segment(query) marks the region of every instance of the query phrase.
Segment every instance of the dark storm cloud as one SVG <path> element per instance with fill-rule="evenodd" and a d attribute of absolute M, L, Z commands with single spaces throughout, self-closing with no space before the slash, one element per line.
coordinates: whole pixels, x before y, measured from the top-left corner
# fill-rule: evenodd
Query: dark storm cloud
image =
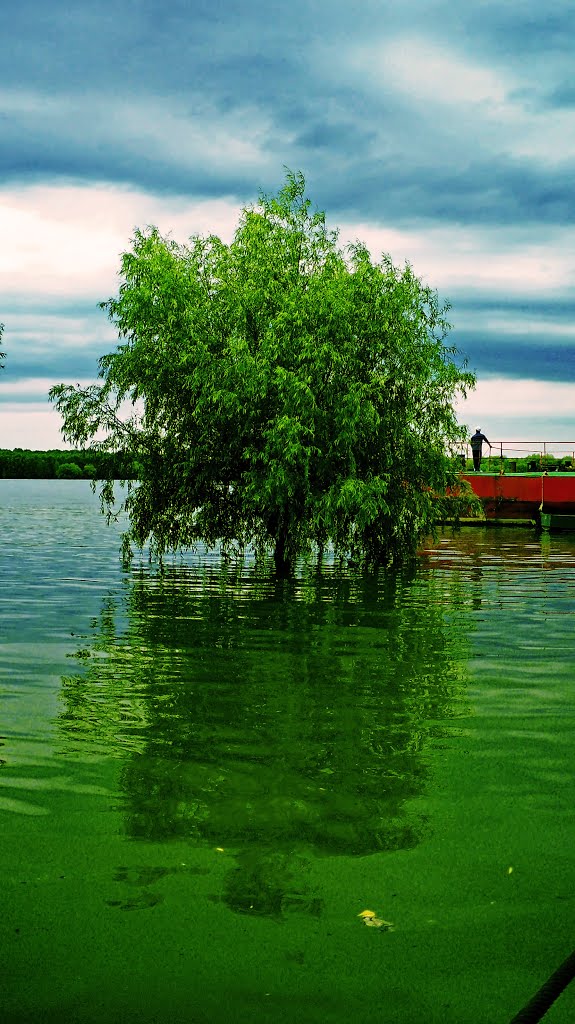
<path fill-rule="evenodd" d="M 523 317 L 539 321 L 543 320 L 558 325 L 575 326 L 575 297 L 570 295 L 560 298 L 549 299 L 526 295 L 521 297 L 506 295 L 500 295 L 495 297 L 477 293 L 465 297 L 459 298 L 453 304 L 453 317 L 462 316 L 470 317 L 474 315 L 481 316 L 487 314 L 495 315 L 502 314 L 511 317 Z"/>
<path fill-rule="evenodd" d="M 184 139 L 181 149 L 176 145 L 169 154 L 162 151 L 160 135 L 154 148 L 154 131 L 143 123 L 141 137 L 124 138 L 123 133 L 92 114 L 90 133 L 82 134 L 82 127 L 91 111 L 80 106 L 68 114 L 47 116 L 35 113 L 25 117 L 6 119 L 0 153 L 0 174 L 4 181 L 37 182 L 45 179 L 111 181 L 161 194 L 188 195 L 206 198 L 229 194 L 245 202 L 255 197 L 259 187 L 274 191 L 282 177 L 284 165 L 313 169 L 307 174 L 309 186 L 323 208 L 334 216 L 368 218 L 376 224 L 432 221 L 502 225 L 518 223 L 569 224 L 575 221 L 574 160 L 555 166 L 526 164 L 509 155 L 486 157 L 482 152 L 452 155 L 450 161 L 434 164 L 416 156 L 411 163 L 379 136 L 369 121 L 359 122 L 341 116 L 331 121 L 300 117 L 301 129 L 286 148 L 277 130 L 268 130 L 259 156 L 229 161 L 225 150 L 208 155 L 205 149 L 210 137 L 209 118 L 203 111 L 197 115 L 196 141 Z M 26 122 L 30 130 L 21 131 Z"/>
<path fill-rule="evenodd" d="M 527 375 L 531 378 L 544 381 L 567 382 L 575 383 L 575 346 L 572 339 L 570 343 L 558 344 L 553 336 L 545 336 L 544 332 L 533 340 L 510 337 L 503 332 L 478 332 L 463 330 L 454 333 L 453 340 L 460 352 L 466 356 L 469 368 L 480 377 L 487 375 L 515 378 Z"/>
<path fill-rule="evenodd" d="M 540 57 L 550 51 L 565 55 L 572 61 L 573 46 L 572 42 L 575 31 L 575 9 L 569 0 L 549 0 L 544 4 L 527 3 L 523 0 L 506 0 L 505 4 L 497 0 L 476 4 L 467 4 L 462 9 L 460 23 L 466 38 L 472 42 L 476 52 L 501 55 L 507 59 L 518 59 L 522 56 Z"/>
<path fill-rule="evenodd" d="M 2 313 L 7 327 L 3 342 L 8 355 L 2 378 L 2 394 L 9 395 L 13 385 L 31 378 L 44 379 L 53 383 L 70 379 L 71 367 L 74 380 L 92 380 L 97 376 L 99 359 L 104 352 L 112 350 L 117 342 L 117 335 L 103 312 L 92 303 L 78 302 L 58 302 L 48 299 L 31 302 L 11 300 Z M 37 391 L 35 387 L 28 395 L 22 395 L 21 400 L 37 400 Z"/>
<path fill-rule="evenodd" d="M 116 182 L 158 192 L 199 196 L 232 195 L 245 202 L 261 188 L 275 189 L 285 164 L 304 170 L 328 209 L 382 222 L 394 217 L 498 224 L 534 218 L 553 224 L 573 221 L 573 161 L 552 166 L 481 145 L 481 126 L 466 125 L 464 113 L 442 123 L 419 100 L 396 94 L 393 81 L 374 86 L 370 67 L 363 76 L 350 76 L 345 54 L 376 39 L 389 44 L 397 33 L 415 31 L 440 44 L 448 30 L 471 61 L 481 54 L 519 63 L 539 39 L 541 69 L 545 70 L 544 47 L 564 47 L 563 33 L 574 27 L 575 14 L 557 3 L 526 15 L 524 3 L 476 6 L 415 2 L 405 5 L 366 3 L 357 9 L 343 3 L 297 2 L 273 10 L 259 1 L 242 7 L 232 4 L 135 2 L 48 5 L 28 0 L 5 14 L 2 83 L 5 93 L 0 170 L 4 180 L 78 179 Z M 216 125 L 249 143 L 258 141 L 253 158 L 243 162 L 222 146 L 219 156 L 210 151 L 210 139 Z M 181 140 L 167 149 L 151 123 L 173 108 L 179 111 Z M 543 72 L 548 105 L 565 106 L 566 80 L 554 82 Z M 194 138 L 185 137 L 193 124 Z"/>
<path fill-rule="evenodd" d="M 41 86 L 44 91 L 80 94 L 93 88 L 109 91 L 111 84 L 119 94 L 138 89 L 144 95 L 183 96 L 201 89 L 217 95 L 221 102 L 236 101 L 239 96 L 261 95 L 269 85 L 278 84 L 300 63 L 299 53 L 305 53 L 312 39 L 313 5 L 301 7 L 306 16 L 298 16 L 298 3 L 272 11 L 267 4 L 176 2 L 168 4 L 125 0 L 115 3 L 77 4 L 75 8 L 56 0 L 48 5 L 36 0 L 13 7 L 4 22 L 5 34 L 13 40 L 3 67 L 5 85 Z M 317 13 L 317 31 L 330 30 L 325 17 Z"/>
<path fill-rule="evenodd" d="M 553 108 L 575 108 L 575 85 L 572 80 L 567 82 L 562 82 L 548 95 L 546 106 Z"/>
<path fill-rule="evenodd" d="M 485 295 L 455 300 L 449 315 L 452 325 L 450 339 L 467 361 L 470 369 L 481 377 L 486 374 L 514 378 L 526 375 L 544 381 L 575 382 L 575 299 L 568 297 L 552 301 L 538 298 L 490 297 Z"/>
<path fill-rule="evenodd" d="M 10 350 L 2 381 L 3 388 L 9 389 L 11 383 L 30 378 L 43 378 L 56 382 L 70 380 L 70 351 L 64 348 L 52 351 L 35 351 L 23 346 L 14 345 Z M 73 355 L 74 379 L 89 380 L 96 378 L 98 371 L 98 361 L 104 350 L 109 349 L 110 345 L 101 343 L 74 349 Z"/>
<path fill-rule="evenodd" d="M 41 86 L 43 92 L 81 92 L 91 87 L 108 89 L 113 82 L 118 91 L 140 88 L 143 94 L 181 94 L 202 84 L 222 97 L 257 96 L 280 104 L 290 98 L 268 92 L 268 85 L 287 83 L 297 67 L 303 80 L 291 82 L 291 93 L 305 95 L 311 81 L 317 81 L 310 58 L 318 41 L 332 48 L 334 65 L 351 43 L 390 38 L 414 30 L 434 41 L 455 40 L 470 56 L 501 57 L 507 63 L 521 60 L 530 53 L 539 57 L 539 72 L 546 52 L 571 56 L 575 21 L 573 5 L 556 0 L 537 5 L 518 0 L 456 5 L 450 0 L 408 0 L 403 4 L 365 0 L 359 6 L 338 0 L 294 0 L 288 5 L 252 0 L 247 4 L 177 0 L 167 5 L 155 0 L 99 0 L 71 5 L 60 0 L 22 0 L 3 11 L 3 83 L 9 86 Z"/>
<path fill-rule="evenodd" d="M 118 185 L 132 186 L 160 195 L 190 195 L 207 199 L 229 194 L 254 199 L 258 191 L 254 187 L 253 175 L 226 170 L 224 159 L 220 168 L 212 166 L 208 175 L 205 168 L 166 162 L 159 156 L 153 162 L 145 158 L 140 146 L 134 152 L 118 149 L 113 140 L 94 141 L 87 145 L 80 145 L 76 139 L 63 139 L 38 153 L 37 142 L 27 143 L 20 149 L 15 145 L 8 151 L 0 152 L 0 176 L 5 182 L 35 184 L 47 181 L 113 182 Z"/>
<path fill-rule="evenodd" d="M 362 163 L 354 173 L 354 192 L 350 195 L 349 180 L 335 170 L 333 180 L 324 184 L 327 208 L 334 213 L 343 213 L 347 216 L 368 217 L 376 224 L 385 224 L 391 221 L 405 224 L 411 221 L 429 221 L 500 226 L 531 223 L 564 225 L 575 221 L 575 194 L 571 186 L 575 173 L 575 162 L 561 169 L 539 170 L 524 167 L 512 160 L 471 160 L 466 167 L 441 167 L 403 166 L 395 159 Z"/>

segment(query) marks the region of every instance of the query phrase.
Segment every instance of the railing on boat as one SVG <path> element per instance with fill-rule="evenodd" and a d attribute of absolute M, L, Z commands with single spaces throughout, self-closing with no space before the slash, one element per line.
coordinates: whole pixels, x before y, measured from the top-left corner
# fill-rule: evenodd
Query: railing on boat
<path fill-rule="evenodd" d="M 483 460 L 488 464 L 495 459 L 499 460 L 501 464 L 505 463 L 508 470 L 513 471 L 520 460 L 527 463 L 527 470 L 536 471 L 542 468 L 573 470 L 575 466 L 575 441 L 492 441 L 490 450 L 487 445 L 483 445 Z M 467 443 L 465 455 L 466 460 L 472 458 L 471 446 Z"/>

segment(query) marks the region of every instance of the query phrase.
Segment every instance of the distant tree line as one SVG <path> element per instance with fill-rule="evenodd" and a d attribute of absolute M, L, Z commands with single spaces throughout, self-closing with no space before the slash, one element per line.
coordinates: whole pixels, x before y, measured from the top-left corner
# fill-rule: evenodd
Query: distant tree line
<path fill-rule="evenodd" d="M 0 479 L 137 479 L 139 475 L 136 463 L 117 453 L 75 450 L 58 450 L 40 451 L 17 448 L 12 450 L 0 449 Z"/>

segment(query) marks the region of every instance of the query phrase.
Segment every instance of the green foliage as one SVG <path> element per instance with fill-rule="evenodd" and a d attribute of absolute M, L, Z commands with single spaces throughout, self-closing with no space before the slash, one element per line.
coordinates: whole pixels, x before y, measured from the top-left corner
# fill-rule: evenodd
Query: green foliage
<path fill-rule="evenodd" d="M 120 345 L 100 360 L 100 383 L 84 389 L 61 383 L 49 393 L 64 419 L 63 434 L 68 441 L 96 452 L 118 450 L 141 465 L 140 483 L 130 489 L 125 504 L 131 522 L 125 548 L 150 541 L 156 555 L 201 541 L 228 549 L 253 544 L 257 550 L 273 548 L 278 567 L 288 566 L 312 545 L 352 554 L 370 564 L 399 562 L 415 553 L 420 538 L 431 530 L 435 519 L 435 499 L 458 475 L 454 453 L 468 435 L 457 426 L 452 400 L 474 386 L 474 376 L 457 365 L 455 349 L 444 344 L 449 326 L 435 292 L 417 280 L 410 267 L 395 268 L 387 255 L 376 265 L 361 242 L 343 250 L 321 213 L 311 211 L 302 175 L 289 174 L 277 197 L 261 196 L 257 206 L 244 209 L 233 241 L 228 246 L 216 237 L 194 237 L 183 247 L 152 228 L 134 233 L 132 250 L 122 255 L 120 292 L 102 305 L 119 331 Z M 112 487 L 102 490 L 103 507 L 112 505 Z"/>
<path fill-rule="evenodd" d="M 437 515 L 438 521 L 450 521 L 458 523 L 461 518 L 485 518 L 484 506 L 482 500 L 476 496 L 470 484 L 465 480 L 460 480 L 455 486 L 451 487 L 443 494 L 437 497 Z"/>
<path fill-rule="evenodd" d="M 56 474 L 57 478 L 64 479 L 77 479 L 82 477 L 83 475 L 82 469 L 74 462 L 66 462 L 57 467 Z"/>

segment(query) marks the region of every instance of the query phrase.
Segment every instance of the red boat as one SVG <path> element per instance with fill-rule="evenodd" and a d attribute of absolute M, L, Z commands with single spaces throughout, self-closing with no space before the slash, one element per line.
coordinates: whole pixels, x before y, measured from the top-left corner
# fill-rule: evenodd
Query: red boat
<path fill-rule="evenodd" d="M 529 519 L 538 520 L 541 514 L 575 516 L 575 472 L 507 473 L 492 474 L 486 473 L 463 473 L 461 478 L 468 482 L 474 492 L 482 501 L 487 518 L 510 519 Z"/>
<path fill-rule="evenodd" d="M 462 476 L 482 502 L 487 520 L 508 521 L 532 521 L 547 529 L 575 529 L 575 455 L 573 442 L 498 442 L 491 447 L 489 457 L 483 459 L 483 472 L 471 472 L 463 469 Z M 528 471 L 516 472 L 519 459 L 521 468 L 527 467 Z"/>

